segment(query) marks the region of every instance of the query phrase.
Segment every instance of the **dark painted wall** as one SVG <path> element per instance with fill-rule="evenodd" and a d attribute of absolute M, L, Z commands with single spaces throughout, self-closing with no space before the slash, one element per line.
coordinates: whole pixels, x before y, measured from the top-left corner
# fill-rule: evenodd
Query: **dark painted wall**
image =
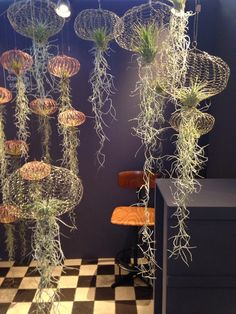
<path fill-rule="evenodd" d="M 136 65 L 131 63 L 131 54 L 119 48 L 116 43 L 112 43 L 112 50 L 108 59 L 115 79 L 115 84 L 118 91 L 112 98 L 117 111 L 117 118 L 107 131 L 110 142 L 105 147 L 106 159 L 106 167 L 98 172 L 95 162 L 95 154 L 97 147 L 97 138 L 93 126 L 93 121 L 90 117 L 80 129 L 81 146 L 78 151 L 80 163 L 80 173 L 84 186 L 84 197 L 79 207 L 76 211 L 78 230 L 70 234 L 67 228 L 62 227 L 62 233 L 70 238 L 62 237 L 63 249 L 67 257 L 106 257 L 115 256 L 116 252 L 130 243 L 132 239 L 133 230 L 127 227 L 121 227 L 110 224 L 110 219 L 114 206 L 135 202 L 135 192 L 123 190 L 117 186 L 117 173 L 122 170 L 141 169 L 143 161 L 142 150 L 135 158 L 135 154 L 139 147 L 139 140 L 131 135 L 132 122 L 128 121 L 138 115 L 138 98 L 130 97 L 130 93 L 134 88 L 136 80 Z M 97 8 L 97 1 L 91 0 L 71 0 L 73 14 L 70 20 L 65 26 L 63 33 L 56 36 L 61 50 L 80 60 L 81 64 L 81 70 L 77 76 L 72 79 L 73 105 L 87 115 L 91 117 L 91 107 L 87 100 L 91 92 L 88 82 L 89 74 L 92 68 L 92 56 L 88 52 L 92 47 L 92 43 L 81 40 L 75 34 L 73 30 L 73 21 L 78 12 L 86 8 Z M 202 0 L 203 10 L 200 17 L 199 34 L 199 48 L 213 53 L 217 41 L 218 17 L 218 6 L 216 0 Z M 30 41 L 14 32 L 9 24 L 5 13 L 0 18 L 0 54 L 4 51 L 15 47 L 23 49 L 30 47 Z M 124 0 L 102 0 L 103 8 L 111 10 L 121 16 L 126 10 L 133 6 L 148 1 Z M 32 116 L 31 127 L 33 138 L 31 145 L 32 158 L 39 158 L 40 154 L 39 143 L 36 132 L 37 124 L 36 118 Z M 15 131 L 10 117 L 14 109 L 14 105 L 10 105 L 8 112 L 8 119 L 6 131 L 9 138 L 13 136 Z M 55 131 L 53 137 L 53 156 L 55 160 L 61 157 L 59 145 L 59 139 Z M 172 133 L 166 135 L 164 144 L 166 152 L 173 153 L 173 146 L 170 140 Z M 5 11 L 11 1 L 0 1 L 0 14 Z M 189 9 L 193 9 L 194 0 L 188 0 Z M 0 76 L 1 84 L 4 84 L 3 75 Z M 3 248 L 3 238 L 1 237 L 0 247 Z M 205 137 L 202 142 L 207 143 L 209 138 Z M 53 120 L 53 128 L 56 129 L 56 122 Z M 190 27 L 190 34 L 192 34 L 192 21 Z M 1 248 L 0 256 L 4 254 Z"/>

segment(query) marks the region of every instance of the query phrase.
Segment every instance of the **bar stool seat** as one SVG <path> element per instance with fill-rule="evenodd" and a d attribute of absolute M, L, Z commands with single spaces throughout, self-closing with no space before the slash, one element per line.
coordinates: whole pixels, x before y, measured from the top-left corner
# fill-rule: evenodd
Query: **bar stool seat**
<path fill-rule="evenodd" d="M 112 224 L 122 225 L 131 226 L 142 226 L 144 225 L 146 221 L 145 216 L 145 209 L 144 207 L 130 206 L 121 206 L 115 208 L 112 214 L 111 221 Z M 154 220 L 155 222 L 154 213 L 154 208 L 149 207 L 151 208 L 147 208 L 147 209 L 149 213 L 149 221 L 147 225 L 152 226 L 154 226 Z"/>

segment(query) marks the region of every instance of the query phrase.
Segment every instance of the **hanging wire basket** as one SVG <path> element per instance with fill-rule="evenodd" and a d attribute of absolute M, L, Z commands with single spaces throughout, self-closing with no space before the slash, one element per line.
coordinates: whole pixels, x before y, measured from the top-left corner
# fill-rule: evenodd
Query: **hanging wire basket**
<path fill-rule="evenodd" d="M 66 110 L 60 113 L 58 117 L 58 122 L 62 125 L 66 127 L 75 127 L 80 125 L 84 123 L 86 119 L 86 116 L 81 112 L 74 109 L 68 109 L 70 110 Z"/>
<path fill-rule="evenodd" d="M 74 29 L 78 37 L 82 39 L 91 41 L 95 42 L 96 46 L 103 50 L 107 50 L 109 42 L 115 38 L 118 34 L 118 32 L 115 34 L 114 30 L 117 23 L 120 22 L 120 18 L 113 12 L 107 10 L 99 9 L 87 9 L 79 13 L 75 20 L 74 25 Z"/>
<path fill-rule="evenodd" d="M 55 9 L 55 4 L 48 0 L 33 0 L 27 1 L 23 0 L 21 1 L 16 1 L 8 8 L 7 12 L 7 16 L 12 26 L 16 32 L 24 36 L 32 39 L 36 43 L 40 45 L 47 43 L 48 39 L 56 34 L 61 31 L 64 25 L 64 19 L 56 14 Z"/>
<path fill-rule="evenodd" d="M 0 223 L 7 224 L 13 223 L 14 222 L 18 220 L 17 216 L 19 213 L 19 211 L 15 206 L 2 204 L 0 206 Z"/>
<path fill-rule="evenodd" d="M 1 55 L 0 62 L 5 70 L 16 75 L 16 76 L 21 75 L 25 72 L 31 69 L 31 68 L 33 64 L 33 58 L 28 54 L 20 50 L 14 49 L 15 50 L 10 50 L 5 52 Z"/>
<path fill-rule="evenodd" d="M 18 140 L 14 139 L 16 140 L 9 140 L 5 141 L 5 153 L 12 156 L 19 157 L 23 156 L 27 153 L 28 153 L 29 148 L 26 142 L 22 140 Z"/>
<path fill-rule="evenodd" d="M 80 64 L 78 60 L 74 58 L 67 56 L 63 55 L 61 56 L 57 56 L 49 60 L 48 65 L 48 71 L 53 75 L 60 78 L 67 78 L 71 77 L 75 75 L 79 72 L 80 68 Z"/>
<path fill-rule="evenodd" d="M 69 170 L 64 168 L 54 166 L 50 166 L 50 174 L 36 182 L 31 180 L 22 178 L 20 169 L 10 175 L 4 187 L 5 202 L 19 208 L 18 217 L 28 219 L 41 219 L 46 216 L 58 216 L 74 209 L 81 201 L 83 193 L 83 188 L 81 180 Z"/>
<path fill-rule="evenodd" d="M 185 105 L 190 106 L 195 106 L 203 100 L 216 95 L 221 92 L 226 88 L 230 74 L 230 69 L 228 65 L 220 58 L 199 50 L 195 49 L 190 51 L 189 52 L 187 58 L 187 68 L 186 72 L 180 81 L 175 83 L 175 85 L 171 84 L 171 78 L 167 75 L 166 77 L 167 72 L 164 65 L 159 76 L 159 83 L 164 90 Z M 168 74 L 171 76 L 171 73 Z"/>
<path fill-rule="evenodd" d="M 189 108 L 191 109 L 186 109 L 182 111 L 180 110 L 179 110 L 173 114 L 172 115 L 169 123 L 170 123 L 171 127 L 179 133 L 180 127 L 184 121 L 194 121 L 196 133 L 200 135 L 199 136 L 209 133 L 212 129 L 214 125 L 215 121 L 215 118 L 211 115 L 205 112 L 201 112 L 201 111 L 195 108 Z"/>
<path fill-rule="evenodd" d="M 33 113 L 34 113 L 41 116 L 48 116 L 53 114 L 58 110 L 58 106 L 56 101 L 50 98 L 46 98 L 42 99 L 43 98 L 38 98 L 30 102 L 30 105 L 29 105 Z"/>
<path fill-rule="evenodd" d="M 25 164 L 19 169 L 19 173 L 22 178 L 22 179 L 32 181 L 38 181 L 43 179 L 49 175 L 51 171 L 51 165 L 40 161 L 33 161 Z"/>
<path fill-rule="evenodd" d="M 12 98 L 12 94 L 8 89 L 1 87 L 0 88 L 0 105 L 7 103 L 11 101 L 13 97 Z"/>

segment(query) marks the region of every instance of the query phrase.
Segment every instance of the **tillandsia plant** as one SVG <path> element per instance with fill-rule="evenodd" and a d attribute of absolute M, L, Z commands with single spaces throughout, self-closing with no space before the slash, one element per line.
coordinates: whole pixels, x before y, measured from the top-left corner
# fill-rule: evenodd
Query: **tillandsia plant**
<path fill-rule="evenodd" d="M 133 52 L 137 60 L 138 68 L 138 80 L 133 95 L 139 95 L 140 101 L 139 105 L 140 112 L 137 118 L 133 119 L 137 122 L 137 126 L 133 127 L 134 134 L 140 138 L 141 142 L 141 146 L 144 150 L 144 155 L 145 159 L 143 167 L 144 177 L 143 175 L 144 184 L 141 188 L 143 197 L 139 205 L 144 207 L 145 213 L 145 225 L 140 229 L 141 239 L 140 249 L 148 262 L 146 266 L 142 264 L 140 270 L 143 276 L 151 279 L 155 278 L 156 263 L 155 258 L 155 243 L 153 237 L 153 231 L 150 227 L 149 220 L 149 208 L 148 210 L 150 187 L 150 177 L 162 171 L 162 150 L 161 139 L 164 129 L 164 110 L 166 99 L 166 95 L 159 85 L 156 73 L 156 61 L 162 49 L 162 43 L 165 36 L 165 31 L 169 21 L 170 11 L 170 7 L 158 1 L 138 6 L 127 11 L 121 19 L 121 22 L 116 25 L 116 31 L 121 34 L 116 37 L 117 43 L 122 47 Z"/>
<path fill-rule="evenodd" d="M 177 233 L 173 237 L 173 249 L 171 255 L 176 258 L 181 258 L 187 265 L 192 259 L 190 236 L 187 226 L 187 220 L 190 214 L 187 206 L 190 195 L 194 192 L 198 192 L 201 187 L 198 180 L 200 172 L 208 158 L 204 155 L 204 147 L 199 146 L 198 139 L 203 135 L 209 132 L 212 128 L 214 124 L 214 118 L 210 115 L 198 109 L 199 105 L 201 101 L 219 93 L 224 90 L 227 84 L 230 72 L 228 65 L 222 59 L 194 49 L 188 52 L 187 61 L 187 70 L 181 81 L 170 87 L 171 96 L 178 101 L 176 110 L 172 116 L 169 124 L 178 132 L 176 143 L 176 153 L 175 160 L 173 164 L 173 179 L 175 187 L 173 194 L 174 199 L 177 209 L 173 216 L 177 221 L 176 225 Z"/>
<path fill-rule="evenodd" d="M 70 78 L 78 73 L 80 69 L 80 64 L 78 60 L 69 56 L 61 55 L 62 56 L 57 56 L 49 60 L 48 67 L 49 72 L 56 77 L 60 78 L 59 85 L 59 89 L 60 95 L 58 100 L 59 106 L 58 128 L 59 132 L 62 136 L 62 144 L 63 152 L 62 165 L 70 170 L 78 176 L 79 170 L 78 160 L 77 153 L 77 149 L 80 143 L 79 139 L 77 127 L 82 124 L 85 120 L 85 116 L 83 113 L 76 110 L 72 107 L 72 100 L 70 84 Z"/>
<path fill-rule="evenodd" d="M 10 50 L 3 53 L 0 59 L 0 62 L 5 70 L 7 70 L 10 74 L 14 74 L 17 78 L 15 89 L 16 95 L 15 102 L 16 100 L 15 118 L 15 122 L 17 129 L 17 135 L 18 139 L 22 141 L 27 142 L 29 135 L 29 130 L 28 123 L 30 111 L 28 105 L 28 99 L 26 93 L 26 87 L 24 81 L 26 71 L 30 70 L 33 64 L 33 60 L 31 56 L 23 51 L 14 49 L 15 50 Z M 23 153 L 24 156 L 27 157 L 27 149 Z"/>
<path fill-rule="evenodd" d="M 58 278 L 54 277 L 53 272 L 56 266 L 63 266 L 64 256 L 60 242 L 60 233 L 59 222 L 61 222 L 59 216 L 74 209 L 79 204 L 82 197 L 83 191 L 81 180 L 68 169 L 52 166 L 43 162 L 35 161 L 27 163 L 10 175 L 4 187 L 4 202 L 14 206 L 18 204 L 16 216 L 22 219 L 30 219 L 35 221 L 32 231 L 32 254 L 37 263 L 37 269 L 40 274 L 40 281 L 36 296 L 36 300 L 37 306 L 36 313 L 47 314 L 51 311 L 56 311 L 57 307 L 56 302 L 60 301 L 60 297 L 58 288 L 52 289 L 48 295 L 48 288 L 51 288 L 58 284 Z"/>
<path fill-rule="evenodd" d="M 109 51 L 110 42 L 115 38 L 114 29 L 115 25 L 119 21 L 119 17 L 113 12 L 99 8 L 100 9 L 90 9 L 81 11 L 75 21 L 74 28 L 77 35 L 82 39 L 91 41 L 95 44 L 92 50 L 94 60 L 93 65 L 93 69 L 90 75 L 89 83 L 91 84 L 92 90 L 92 94 L 89 98 L 89 100 L 92 105 L 92 110 L 94 115 L 95 123 L 94 127 L 99 140 L 99 146 L 96 155 L 97 161 L 100 167 L 104 167 L 105 162 L 104 145 L 108 138 L 105 132 L 105 128 L 108 127 L 109 120 L 116 119 L 116 112 L 112 102 L 111 96 L 114 92 L 113 75 L 109 73 L 110 68 L 106 56 Z"/>
<path fill-rule="evenodd" d="M 46 98 L 51 91 L 46 91 L 45 86 L 49 89 L 53 88 L 53 82 L 50 81 L 47 74 L 47 64 L 49 56 L 50 56 L 48 39 L 61 31 L 64 25 L 64 19 L 56 14 L 55 9 L 55 4 L 49 0 L 33 0 L 27 1 L 22 0 L 15 2 L 8 8 L 7 13 L 8 18 L 15 31 L 26 37 L 31 38 L 33 42 L 32 53 L 34 61 L 34 65 L 32 71 L 36 86 L 36 92 L 33 94 L 40 98 Z"/>

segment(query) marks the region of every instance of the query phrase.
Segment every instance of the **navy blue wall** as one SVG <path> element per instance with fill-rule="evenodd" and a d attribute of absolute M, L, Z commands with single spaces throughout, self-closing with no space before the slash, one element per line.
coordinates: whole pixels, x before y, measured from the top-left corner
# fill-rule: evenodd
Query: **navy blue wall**
<path fill-rule="evenodd" d="M 115 80 L 115 84 L 118 91 L 113 97 L 114 104 L 117 111 L 117 118 L 107 131 L 110 142 L 105 147 L 106 159 L 106 167 L 98 172 L 95 162 L 95 154 L 97 147 L 97 138 L 93 126 L 93 121 L 90 117 L 80 129 L 81 146 L 78 151 L 80 163 L 80 173 L 84 186 L 84 197 L 79 207 L 76 211 L 78 230 L 72 233 L 62 226 L 62 232 L 70 238 L 62 237 L 64 251 L 67 257 L 106 257 L 115 256 L 116 252 L 128 245 L 132 239 L 132 230 L 127 227 L 121 227 L 110 224 L 110 219 L 114 206 L 135 202 L 135 192 L 123 190 L 117 186 L 117 173 L 122 170 L 141 169 L 143 161 L 142 150 L 135 158 L 135 154 L 139 147 L 139 140 L 131 135 L 132 123 L 128 121 L 138 115 L 138 98 L 128 96 L 135 86 L 136 78 L 136 63 L 131 64 L 131 54 L 119 48 L 116 43 L 112 43 L 112 50 L 110 54 L 109 61 Z M 81 64 L 81 70 L 77 76 L 72 79 L 73 105 L 87 115 L 91 117 L 91 106 L 87 100 L 91 92 L 88 82 L 89 74 L 92 68 L 92 56 L 88 52 L 92 47 L 92 43 L 83 41 L 76 36 L 73 30 L 73 21 L 78 12 L 86 8 L 97 8 L 97 1 L 91 0 L 71 0 L 73 12 L 70 21 L 66 24 L 62 34 L 57 36 L 61 50 L 80 60 Z M 216 46 L 219 26 L 218 15 L 219 6 L 217 0 L 202 0 L 203 11 L 200 17 L 199 38 L 199 48 L 214 53 Z M 0 52 L 16 47 L 22 49 L 30 47 L 30 40 L 14 33 L 9 24 L 5 14 L 0 17 Z M 128 0 L 102 0 L 102 7 L 113 11 L 121 16 L 128 8 L 148 1 Z M 39 140 L 35 131 L 37 127 L 36 119 L 32 115 L 31 128 L 34 139 L 31 143 L 32 157 L 40 157 Z M 55 160 L 60 158 L 59 140 L 55 131 L 53 137 L 53 156 Z M 14 133 L 13 123 L 9 120 L 14 108 L 14 105 L 10 105 L 6 130 L 8 137 L 12 137 Z M 173 146 L 170 140 L 172 133 L 165 136 L 165 152 L 173 153 Z M 0 1 L 0 14 L 5 11 L 11 1 Z M 188 5 L 192 10 L 194 0 L 188 0 Z M 0 83 L 4 84 L 2 74 Z M 2 249 L 0 249 L 0 256 L 4 254 Z M 53 121 L 54 130 L 57 124 Z M 205 136 L 204 143 L 209 141 Z M 1 236 L 1 248 L 3 247 Z M 224 108 L 229 105 L 225 103 Z"/>

